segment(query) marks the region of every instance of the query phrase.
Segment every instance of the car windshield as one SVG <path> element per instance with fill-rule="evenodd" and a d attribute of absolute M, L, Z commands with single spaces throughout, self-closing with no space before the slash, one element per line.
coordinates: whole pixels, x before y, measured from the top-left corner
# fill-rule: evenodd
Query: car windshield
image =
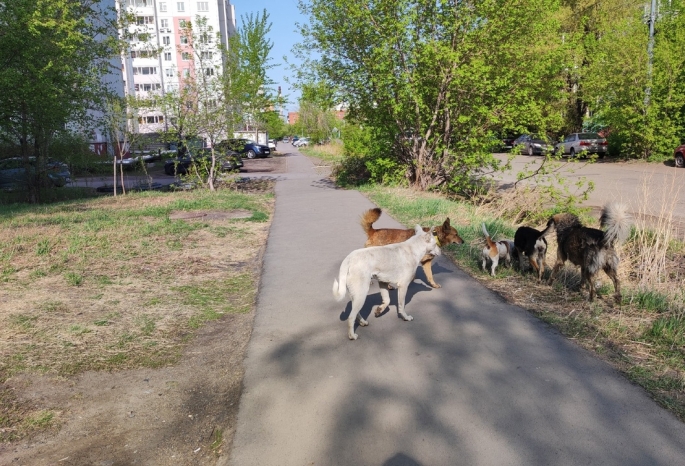
<path fill-rule="evenodd" d="M 245 143 L 248 144 L 256 144 L 256 142 L 252 140 L 246 140 Z"/>
<path fill-rule="evenodd" d="M 579 139 L 603 139 L 596 133 L 579 133 Z"/>
<path fill-rule="evenodd" d="M 541 142 L 545 142 L 549 139 L 546 136 L 542 135 L 532 135 L 531 138 L 531 140 Z"/>

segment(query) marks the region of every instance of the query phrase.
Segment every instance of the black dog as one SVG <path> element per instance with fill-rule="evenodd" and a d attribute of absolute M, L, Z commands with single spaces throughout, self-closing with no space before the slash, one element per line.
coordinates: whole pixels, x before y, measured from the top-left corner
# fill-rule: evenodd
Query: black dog
<path fill-rule="evenodd" d="M 514 238 L 514 243 L 522 271 L 524 266 L 523 256 L 527 256 L 531 266 L 538 273 L 538 282 L 542 279 L 546 264 L 547 241 L 544 237 L 542 232 L 530 227 L 522 226 L 517 229 Z"/>

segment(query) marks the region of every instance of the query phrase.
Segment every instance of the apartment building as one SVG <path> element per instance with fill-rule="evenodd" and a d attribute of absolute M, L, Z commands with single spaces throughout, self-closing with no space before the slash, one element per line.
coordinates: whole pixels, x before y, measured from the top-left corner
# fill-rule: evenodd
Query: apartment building
<path fill-rule="evenodd" d="M 135 24 L 130 25 L 129 32 L 135 33 L 129 41 L 129 50 L 123 58 L 123 71 L 126 94 L 141 97 L 148 97 L 152 93 L 161 94 L 176 90 L 185 78 L 194 77 L 198 72 L 213 73 L 221 67 L 221 57 L 219 53 L 206 53 L 202 60 L 203 70 L 199 66 L 199 61 L 192 51 L 187 37 L 182 33 L 187 21 L 196 24 L 197 16 L 205 18 L 214 33 L 218 32 L 221 45 L 227 46 L 229 37 L 235 33 L 236 27 L 235 9 L 229 0 L 123 0 L 121 4 L 135 19 Z M 159 111 L 151 110 L 139 115 L 137 130 L 141 133 L 155 133 L 166 130 L 165 115 Z M 209 41 L 218 40 L 214 37 L 207 37 Z"/>

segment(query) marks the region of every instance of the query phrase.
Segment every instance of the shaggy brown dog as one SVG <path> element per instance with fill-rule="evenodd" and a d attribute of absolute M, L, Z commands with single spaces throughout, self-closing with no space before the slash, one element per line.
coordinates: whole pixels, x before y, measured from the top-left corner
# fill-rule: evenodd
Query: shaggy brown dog
<path fill-rule="evenodd" d="M 515 233 L 514 244 L 520 261 L 521 271 L 523 271 L 524 255 L 527 257 L 531 266 L 538 274 L 538 281 L 541 281 L 545 269 L 546 263 L 547 241 L 541 236 L 542 232 L 530 227 L 520 226 Z"/>
<path fill-rule="evenodd" d="M 551 217 L 546 228 L 540 236 L 545 235 L 553 229 L 556 229 L 558 246 L 557 261 L 552 271 L 549 282 L 551 284 L 557 272 L 564 264 L 567 259 L 581 267 L 581 288 L 584 283 L 588 283 L 590 302 L 594 299 L 595 293 L 594 276 L 601 268 L 612 279 L 615 289 L 614 297 L 617 303 L 621 302 L 620 282 L 618 276 L 619 258 L 613 246 L 627 240 L 632 224 L 632 219 L 628 213 L 626 206 L 616 203 L 609 203 L 603 208 L 600 220 L 600 224 L 604 231 L 583 226 L 577 216 L 568 213 L 555 215 Z"/>
<path fill-rule="evenodd" d="M 362 215 L 361 224 L 368 238 L 363 247 L 377 246 L 381 246 L 405 241 L 414 235 L 414 229 L 374 229 L 371 225 L 380 218 L 382 212 L 380 208 L 374 208 L 368 210 Z M 436 237 L 437 243 L 439 247 L 445 246 L 451 244 L 462 244 L 463 240 L 459 235 L 456 229 L 450 225 L 450 220 L 448 217 L 443 224 L 434 228 L 433 232 Z M 432 271 L 432 262 L 435 256 L 427 253 L 420 261 L 430 285 L 434 288 L 442 287 L 434 281 Z M 424 227 L 423 231 L 429 231 L 429 228 Z"/>

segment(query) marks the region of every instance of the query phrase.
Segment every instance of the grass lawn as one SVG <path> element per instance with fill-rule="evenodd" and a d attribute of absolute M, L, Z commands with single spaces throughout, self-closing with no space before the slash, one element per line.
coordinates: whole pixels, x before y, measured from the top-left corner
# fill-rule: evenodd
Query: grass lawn
<path fill-rule="evenodd" d="M 68 376 L 90 370 L 117 370 L 139 367 L 159 367 L 176 362 L 183 347 L 203 323 L 231 313 L 244 313 L 252 310 L 256 294 L 261 250 L 265 243 L 274 202 L 271 186 L 262 186 L 256 193 L 236 190 L 134 193 L 125 196 L 90 198 L 36 206 L 17 204 L 0 206 L 0 433 L 0 441 L 13 440 L 52 423 L 54 413 L 18 403 L 15 396 L 2 382 L 20 373 L 43 373 L 58 376 Z"/>

